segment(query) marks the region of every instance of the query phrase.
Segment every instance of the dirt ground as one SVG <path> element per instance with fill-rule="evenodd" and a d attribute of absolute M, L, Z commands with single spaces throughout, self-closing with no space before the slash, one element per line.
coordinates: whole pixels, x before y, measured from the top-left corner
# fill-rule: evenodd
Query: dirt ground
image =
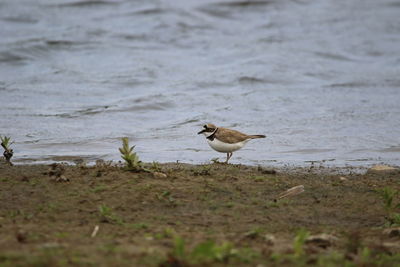
<path fill-rule="evenodd" d="M 333 169 L 272 169 L 227 164 L 194 165 L 180 164 L 147 164 L 151 172 L 134 173 L 124 170 L 119 166 L 103 162 L 93 166 L 74 166 L 61 164 L 47 165 L 25 165 L 9 166 L 0 161 L 0 266 L 299 266 L 303 265 L 336 266 L 400 266 L 400 204 L 400 173 L 353 173 L 349 170 Z M 304 185 L 305 192 L 291 197 L 275 201 L 279 193 L 298 185 Z"/>

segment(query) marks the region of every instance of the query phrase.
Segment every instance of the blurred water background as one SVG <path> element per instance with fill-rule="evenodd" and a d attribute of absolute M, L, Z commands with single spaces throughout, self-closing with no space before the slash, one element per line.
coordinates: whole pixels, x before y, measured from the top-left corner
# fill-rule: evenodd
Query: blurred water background
<path fill-rule="evenodd" d="M 254 140 L 232 157 L 231 163 L 303 166 L 315 161 L 337 166 L 365 166 L 377 163 L 400 165 L 400 0 L 252 0 L 169 0 L 1 0 L 0 8 L 0 135 L 9 135 L 14 139 L 15 161 L 22 163 L 65 161 L 81 158 L 93 163 L 96 159 L 119 160 L 120 137 L 128 136 L 143 161 L 204 163 L 215 157 L 226 157 L 209 148 L 203 136 L 196 134 L 204 123 L 211 122 L 220 126 L 231 127 L 249 134 L 266 134 L 268 139 Z"/>

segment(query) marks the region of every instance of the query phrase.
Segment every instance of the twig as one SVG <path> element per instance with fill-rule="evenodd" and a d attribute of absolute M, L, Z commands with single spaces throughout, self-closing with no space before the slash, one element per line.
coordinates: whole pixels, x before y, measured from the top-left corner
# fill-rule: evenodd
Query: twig
<path fill-rule="evenodd" d="M 299 185 L 294 187 L 293 187 L 279 194 L 277 198 L 276 197 L 275 202 L 276 200 L 291 196 L 297 195 L 303 192 L 304 192 L 304 187 L 303 185 Z"/>
<path fill-rule="evenodd" d="M 94 238 L 96 236 L 99 229 L 99 227 L 97 224 L 94 228 L 93 233 L 92 231 L 91 237 Z"/>

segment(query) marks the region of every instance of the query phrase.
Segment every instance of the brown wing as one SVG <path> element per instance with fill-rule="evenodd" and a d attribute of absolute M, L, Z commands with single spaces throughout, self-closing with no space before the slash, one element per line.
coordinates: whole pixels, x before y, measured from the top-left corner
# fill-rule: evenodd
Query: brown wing
<path fill-rule="evenodd" d="M 231 143 L 229 144 L 240 142 L 248 139 L 251 138 L 251 137 L 238 131 L 225 128 L 219 127 L 215 134 L 215 138 L 216 138 L 221 141 L 227 143 Z"/>

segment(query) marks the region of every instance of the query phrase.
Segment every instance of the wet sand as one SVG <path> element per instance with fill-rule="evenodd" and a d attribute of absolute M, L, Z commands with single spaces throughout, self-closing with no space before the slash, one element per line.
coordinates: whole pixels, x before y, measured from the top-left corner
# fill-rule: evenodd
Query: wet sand
<path fill-rule="evenodd" d="M 112 164 L 100 163 L 95 166 L 47 165 L 25 165 L 9 166 L 0 161 L 0 266 L 233 266 L 296 266 L 300 265 L 341 266 L 345 264 L 361 266 L 397 266 L 400 262 L 400 231 L 396 230 L 400 219 L 395 218 L 400 211 L 398 194 L 394 197 L 391 204 L 385 204 L 381 191 L 384 187 L 400 191 L 400 175 L 398 171 L 375 173 L 357 173 L 347 169 L 345 175 L 342 169 L 307 168 L 289 169 L 270 169 L 240 165 L 213 164 L 209 165 L 167 164 L 147 164 L 153 172 L 133 173 Z M 296 185 L 304 185 L 305 192 L 292 197 L 274 201 L 278 194 Z"/>

